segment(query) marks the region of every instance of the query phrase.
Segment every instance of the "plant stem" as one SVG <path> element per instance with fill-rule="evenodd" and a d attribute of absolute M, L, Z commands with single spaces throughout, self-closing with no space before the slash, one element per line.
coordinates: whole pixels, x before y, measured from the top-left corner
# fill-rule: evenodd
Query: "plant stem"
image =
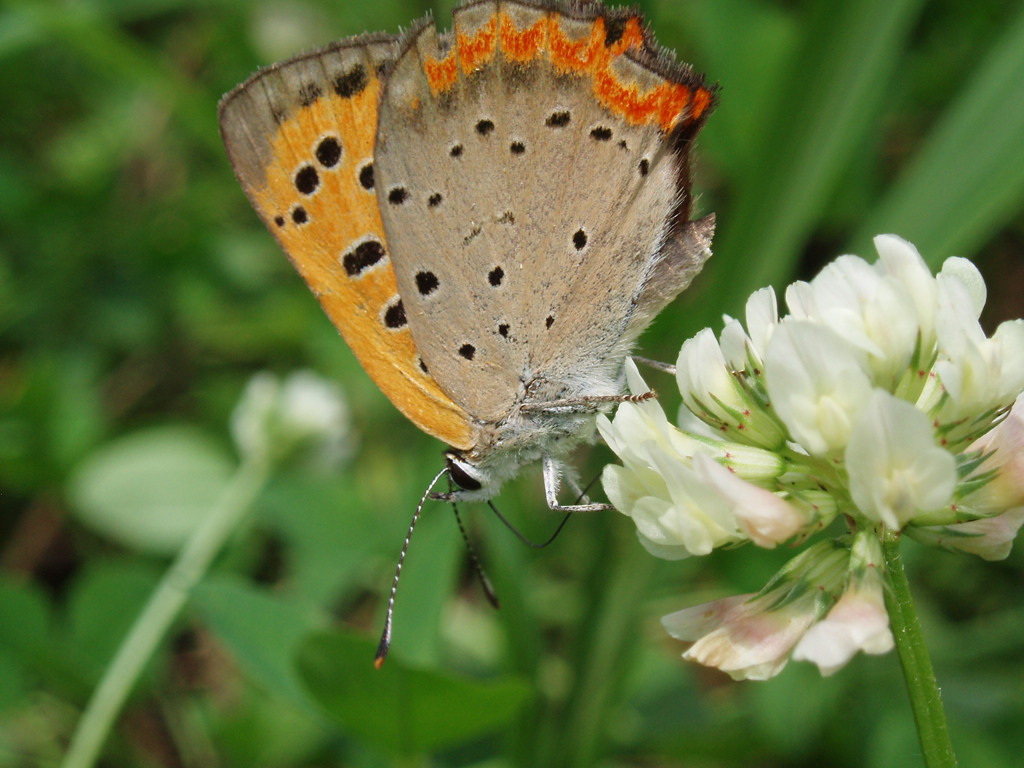
<path fill-rule="evenodd" d="M 61 768 L 91 768 L 120 710 L 142 670 L 187 600 L 190 591 L 197 584 L 264 484 L 268 474 L 268 465 L 265 461 L 249 459 L 243 462 L 226 486 L 215 506 L 192 534 L 136 619 L 92 696 L 76 728 Z"/>
<path fill-rule="evenodd" d="M 884 531 L 882 541 L 888 588 L 885 596 L 887 608 L 925 763 L 928 768 L 954 768 L 957 763 L 949 735 L 948 726 L 937 682 L 911 595 L 900 551 L 900 538 L 898 532 Z"/>

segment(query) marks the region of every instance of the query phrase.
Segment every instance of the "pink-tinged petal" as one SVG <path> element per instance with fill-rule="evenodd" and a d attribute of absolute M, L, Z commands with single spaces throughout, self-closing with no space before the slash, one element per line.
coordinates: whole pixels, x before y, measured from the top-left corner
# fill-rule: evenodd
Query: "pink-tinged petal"
<path fill-rule="evenodd" d="M 1024 507 L 1016 507 L 993 517 L 947 526 L 912 527 L 907 529 L 914 539 L 930 545 L 976 555 L 988 561 L 996 561 L 1004 559 L 1009 555 L 1014 540 L 1019 530 L 1024 524 Z"/>
<path fill-rule="evenodd" d="M 776 610 L 771 612 L 755 611 L 737 618 L 700 638 L 683 654 L 683 658 L 720 669 L 734 679 L 766 680 L 779 673 L 788 661 L 789 653 L 814 621 L 814 611 L 801 611 Z"/>
<path fill-rule="evenodd" d="M 743 612 L 743 606 L 756 596 L 753 592 L 724 598 L 677 611 L 662 618 L 662 625 L 671 636 L 682 641 L 693 642 L 730 619 L 740 616 Z"/>
<path fill-rule="evenodd" d="M 993 477 L 980 489 L 964 499 L 964 506 L 987 513 L 997 513 L 1008 508 L 1024 505 L 1024 395 L 1020 395 L 1016 400 L 1010 412 L 1001 423 L 970 446 L 967 451 L 983 455 L 989 454 L 977 470 L 975 474 L 994 473 Z"/>
<path fill-rule="evenodd" d="M 815 663 L 823 676 L 828 676 L 844 666 L 859 651 L 870 654 L 884 654 L 893 648 L 893 640 L 879 582 L 876 589 L 848 589 L 825 618 L 810 628 L 797 645 L 793 653 L 794 660 L 803 660 Z"/>
<path fill-rule="evenodd" d="M 786 665 L 791 650 L 816 617 L 813 601 L 796 600 L 781 608 L 770 608 L 773 597 L 763 596 L 751 599 L 749 594 L 723 599 L 670 614 L 662 619 L 663 626 L 675 638 L 695 642 L 684 654 L 682 658 L 720 669 L 734 679 L 764 680 L 774 676 Z"/>
<path fill-rule="evenodd" d="M 701 454 L 694 457 L 694 466 L 698 476 L 707 483 L 727 501 L 740 529 L 758 546 L 772 548 L 795 535 L 810 521 L 803 512 L 777 495 L 744 480 L 728 469 L 707 456 Z"/>

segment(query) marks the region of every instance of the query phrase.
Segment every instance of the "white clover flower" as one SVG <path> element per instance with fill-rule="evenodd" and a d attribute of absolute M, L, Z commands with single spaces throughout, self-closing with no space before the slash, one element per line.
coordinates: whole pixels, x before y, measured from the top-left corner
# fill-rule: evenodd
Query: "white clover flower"
<path fill-rule="evenodd" d="M 973 263 L 963 257 L 950 257 L 945 260 L 937 278 L 939 282 L 948 278 L 955 278 L 966 290 L 971 303 L 963 308 L 968 309 L 976 321 L 979 318 L 987 300 L 987 288 L 981 274 Z"/>
<path fill-rule="evenodd" d="M 764 354 L 767 344 L 779 321 L 776 294 L 770 286 L 755 291 L 748 299 L 745 310 L 746 330 L 738 320 L 725 316 L 725 324 L 720 341 L 722 352 L 732 371 L 745 371 L 749 374 L 754 374 L 750 369 L 751 364 L 759 370 L 763 365 Z"/>
<path fill-rule="evenodd" d="M 881 547 L 872 533 L 862 532 L 855 537 L 851 550 L 848 582 L 845 591 L 823 620 L 813 625 L 800 640 L 793 651 L 792 659 L 814 662 L 824 676 L 829 676 L 844 666 L 859 651 L 874 655 L 887 653 L 894 644 L 884 600 L 883 563 Z"/>
<path fill-rule="evenodd" d="M 856 256 L 841 256 L 822 270 L 810 283 L 796 282 L 787 289 L 786 300 L 793 316 L 821 323 L 864 354 L 873 382 L 883 386 L 894 386 L 905 373 L 917 343 L 919 331 L 917 316 L 908 293 L 901 283 Z"/>
<path fill-rule="evenodd" d="M 268 435 L 273 413 L 280 387 L 280 382 L 274 374 L 262 370 L 250 378 L 231 416 L 230 429 L 236 445 L 242 455 L 265 455 L 269 452 Z"/>
<path fill-rule="evenodd" d="M 919 512 L 933 510 L 948 505 L 957 481 L 956 462 L 952 454 L 937 446 L 929 417 L 911 405 L 881 390 L 875 390 L 854 424 L 845 454 L 850 493 L 859 510 L 867 519 L 883 523 L 894 530 L 899 530 Z"/>
<path fill-rule="evenodd" d="M 929 351 L 935 347 L 935 332 L 937 291 L 934 277 L 917 250 L 912 244 L 894 235 L 880 235 L 874 238 L 874 244 L 879 255 L 877 266 L 881 273 L 894 279 L 902 285 L 916 314 L 919 334 L 919 345 L 922 350 Z M 930 358 L 920 361 L 927 367 L 931 362 Z"/>
<path fill-rule="evenodd" d="M 289 375 L 283 382 L 271 372 L 259 372 L 250 379 L 231 417 L 231 431 L 239 450 L 243 455 L 269 459 L 278 459 L 304 450 L 323 463 L 333 463 L 347 456 L 351 448 L 351 441 L 348 408 L 338 387 L 313 373 L 300 370 Z"/>
<path fill-rule="evenodd" d="M 748 367 L 748 362 L 751 354 L 756 354 L 752 341 L 741 323 L 733 318 L 725 315 L 723 331 L 720 336 L 720 350 L 729 371 L 745 371 Z M 710 328 L 704 330 L 710 333 Z"/>
<path fill-rule="evenodd" d="M 673 452 L 681 457 L 690 456 L 702 446 L 701 440 L 691 436 L 676 427 L 669 422 L 659 402 L 655 398 L 634 403 L 625 403 L 615 412 L 614 423 L 602 414 L 598 416 L 597 427 L 603 439 L 627 464 L 642 464 L 643 460 L 634 452 L 634 447 L 653 441 L 664 450 Z M 632 360 L 626 360 L 625 374 L 629 390 L 634 395 L 641 395 L 650 391 Z"/>
<path fill-rule="evenodd" d="M 756 290 L 746 302 L 745 313 L 746 325 L 756 359 L 763 360 L 765 350 L 779 320 L 777 300 L 775 292 L 770 286 Z"/>
<path fill-rule="evenodd" d="M 855 653 L 884 654 L 894 644 L 885 608 L 879 537 L 898 531 L 925 543 L 994 559 L 1006 557 L 1024 516 L 1024 320 L 1007 321 L 988 338 L 977 321 L 985 301 L 985 286 L 976 268 L 965 259 L 949 258 L 934 277 L 913 245 L 892 235 L 875 238 L 880 260 L 872 266 L 854 256 L 840 257 L 809 282 L 792 284 L 784 294 L 791 314 L 780 319 L 773 289 L 761 289 L 748 299 L 744 323 L 727 316 L 719 338 L 707 328 L 681 347 L 676 376 L 684 402 L 676 427 L 655 401 L 621 404 L 614 418 L 598 417 L 599 431 L 623 463 L 605 468 L 603 479 L 610 501 L 634 520 L 641 542 L 652 554 L 673 560 L 747 542 L 768 548 L 809 538 L 841 515 L 849 530 L 839 542 L 817 543 L 791 561 L 758 595 L 728 598 L 678 612 L 663 619 L 671 635 L 694 643 L 684 657 L 722 669 L 737 678 L 763 679 L 777 673 L 791 657 L 813 661 L 825 676 L 844 666 Z M 626 369 L 632 391 L 647 391 L 631 363 Z"/>
<path fill-rule="evenodd" d="M 676 365 L 676 378 L 686 406 L 702 420 L 721 431 L 728 438 L 767 448 L 778 448 L 784 440 L 784 433 L 777 421 L 759 408 L 737 376 L 737 370 L 728 364 L 718 341 L 710 329 L 705 329 L 683 344 Z"/>
<path fill-rule="evenodd" d="M 941 357 L 933 368 L 947 395 L 939 404 L 937 416 L 941 423 L 955 423 L 965 419 L 984 420 L 994 412 L 1011 404 L 1024 387 L 1024 321 L 1018 319 L 1002 323 L 991 338 L 986 338 L 977 318 L 978 289 L 970 289 L 963 276 L 967 271 L 961 266 L 949 273 L 943 272 L 937 277 L 938 291 L 938 344 Z"/>
<path fill-rule="evenodd" d="M 759 448 L 691 435 L 670 424 L 657 400 L 621 404 L 612 421 L 603 415 L 598 417 L 597 426 L 602 438 L 620 457 L 624 466 L 608 465 L 601 478 L 608 498 L 616 508 L 633 519 L 641 542 L 653 555 L 670 559 L 706 554 L 716 546 L 747 540 L 734 511 L 737 502 L 708 481 L 708 468 L 704 460 L 716 465 L 715 458 L 730 467 L 717 466 L 728 475 L 733 471 L 747 480 L 766 480 L 782 474 L 785 466 L 777 454 Z M 631 361 L 627 361 L 626 374 L 631 392 L 640 394 L 649 390 Z"/>
<path fill-rule="evenodd" d="M 664 453 L 652 452 L 649 457 L 654 469 L 664 482 L 664 487 L 658 495 L 639 496 L 621 471 L 614 477 L 604 479 L 609 498 L 619 509 L 628 508 L 641 542 L 652 554 L 668 559 L 678 559 L 692 555 L 704 555 L 710 553 L 714 548 L 741 540 L 742 535 L 728 502 L 712 490 L 690 465 L 671 461 Z M 615 500 L 628 502 L 626 494 L 631 494 L 636 498 L 630 506 L 619 507 Z"/>
<path fill-rule="evenodd" d="M 683 658 L 718 668 L 735 679 L 766 680 L 778 674 L 788 662 L 791 652 L 805 634 L 824 613 L 833 599 L 829 595 L 840 587 L 845 576 L 849 553 L 825 541 L 807 550 L 792 561 L 773 579 L 772 586 L 759 594 L 734 596 L 692 607 L 664 616 L 661 622 L 671 636 L 694 644 L 683 654 Z"/>
<path fill-rule="evenodd" d="M 855 417 L 870 397 L 871 383 L 865 368 L 864 353 L 850 345 L 828 328 L 812 321 L 783 318 L 773 335 L 766 351 L 764 376 L 769 397 L 779 417 L 788 429 L 794 441 L 813 456 L 825 456 L 841 452 L 845 448 Z"/>

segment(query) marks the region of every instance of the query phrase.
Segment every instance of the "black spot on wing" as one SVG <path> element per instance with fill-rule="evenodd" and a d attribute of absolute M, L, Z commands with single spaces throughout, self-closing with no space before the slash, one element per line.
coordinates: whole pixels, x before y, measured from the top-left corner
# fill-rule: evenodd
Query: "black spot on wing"
<path fill-rule="evenodd" d="M 342 256 L 342 265 L 349 277 L 356 277 L 385 258 L 386 252 L 382 243 L 374 239 L 369 239 L 361 242 Z"/>
<path fill-rule="evenodd" d="M 617 17 L 605 17 L 606 26 L 605 43 L 605 47 L 611 47 L 621 39 L 625 31 L 627 18 L 622 15 Z"/>
<path fill-rule="evenodd" d="M 366 190 L 372 190 L 375 184 L 374 177 L 374 169 L 372 161 L 361 167 L 358 174 L 358 179 L 361 186 Z"/>
<path fill-rule="evenodd" d="M 396 330 L 403 328 L 407 325 L 407 319 L 405 310 L 401 299 L 396 297 L 387 306 L 384 313 L 384 323 L 389 329 Z"/>
<path fill-rule="evenodd" d="M 350 98 L 362 92 L 368 86 L 368 78 L 365 66 L 358 64 L 349 71 L 335 78 L 332 85 L 336 93 L 343 98 Z"/>
<path fill-rule="evenodd" d="M 558 111 L 552 113 L 545 121 L 545 126 L 555 128 L 563 127 L 569 124 L 571 119 L 571 114 L 567 111 Z"/>
<path fill-rule="evenodd" d="M 299 87 L 299 96 L 300 102 L 303 107 L 308 107 L 317 101 L 321 96 L 323 92 L 320 86 L 315 83 L 307 83 Z"/>
<path fill-rule="evenodd" d="M 326 168 L 332 168 L 336 166 L 340 160 L 342 153 L 342 146 L 338 139 L 332 136 L 330 136 L 321 140 L 317 146 L 315 152 L 316 158 L 321 165 Z"/>
<path fill-rule="evenodd" d="M 439 288 L 439 281 L 437 277 L 433 272 L 427 271 L 420 271 L 415 276 L 415 281 L 420 294 L 426 296 L 431 294 Z"/>
<path fill-rule="evenodd" d="M 302 194 L 307 196 L 313 194 L 319 186 L 320 182 L 319 174 L 313 166 L 308 164 L 301 167 L 296 173 L 294 180 L 295 188 Z"/>

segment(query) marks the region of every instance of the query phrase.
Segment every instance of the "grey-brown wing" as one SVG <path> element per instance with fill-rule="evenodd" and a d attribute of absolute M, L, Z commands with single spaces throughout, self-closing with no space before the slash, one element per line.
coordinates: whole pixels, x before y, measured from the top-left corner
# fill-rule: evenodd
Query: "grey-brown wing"
<path fill-rule="evenodd" d="M 710 107 L 711 95 L 697 75 L 673 64 L 653 46 L 638 17 L 627 11 L 610 11 L 601 6 L 479 1 L 456 10 L 454 33 L 440 39 L 431 25 L 412 33 L 384 89 L 375 156 L 382 213 L 398 282 L 417 347 L 439 385 L 477 420 L 500 422 L 534 377 L 566 382 L 566 392 L 620 364 L 639 309 L 661 303 L 683 270 L 660 268 L 664 244 L 675 240 L 689 207 L 686 143 Z M 662 282 L 659 292 L 644 288 L 651 279 Z"/>

